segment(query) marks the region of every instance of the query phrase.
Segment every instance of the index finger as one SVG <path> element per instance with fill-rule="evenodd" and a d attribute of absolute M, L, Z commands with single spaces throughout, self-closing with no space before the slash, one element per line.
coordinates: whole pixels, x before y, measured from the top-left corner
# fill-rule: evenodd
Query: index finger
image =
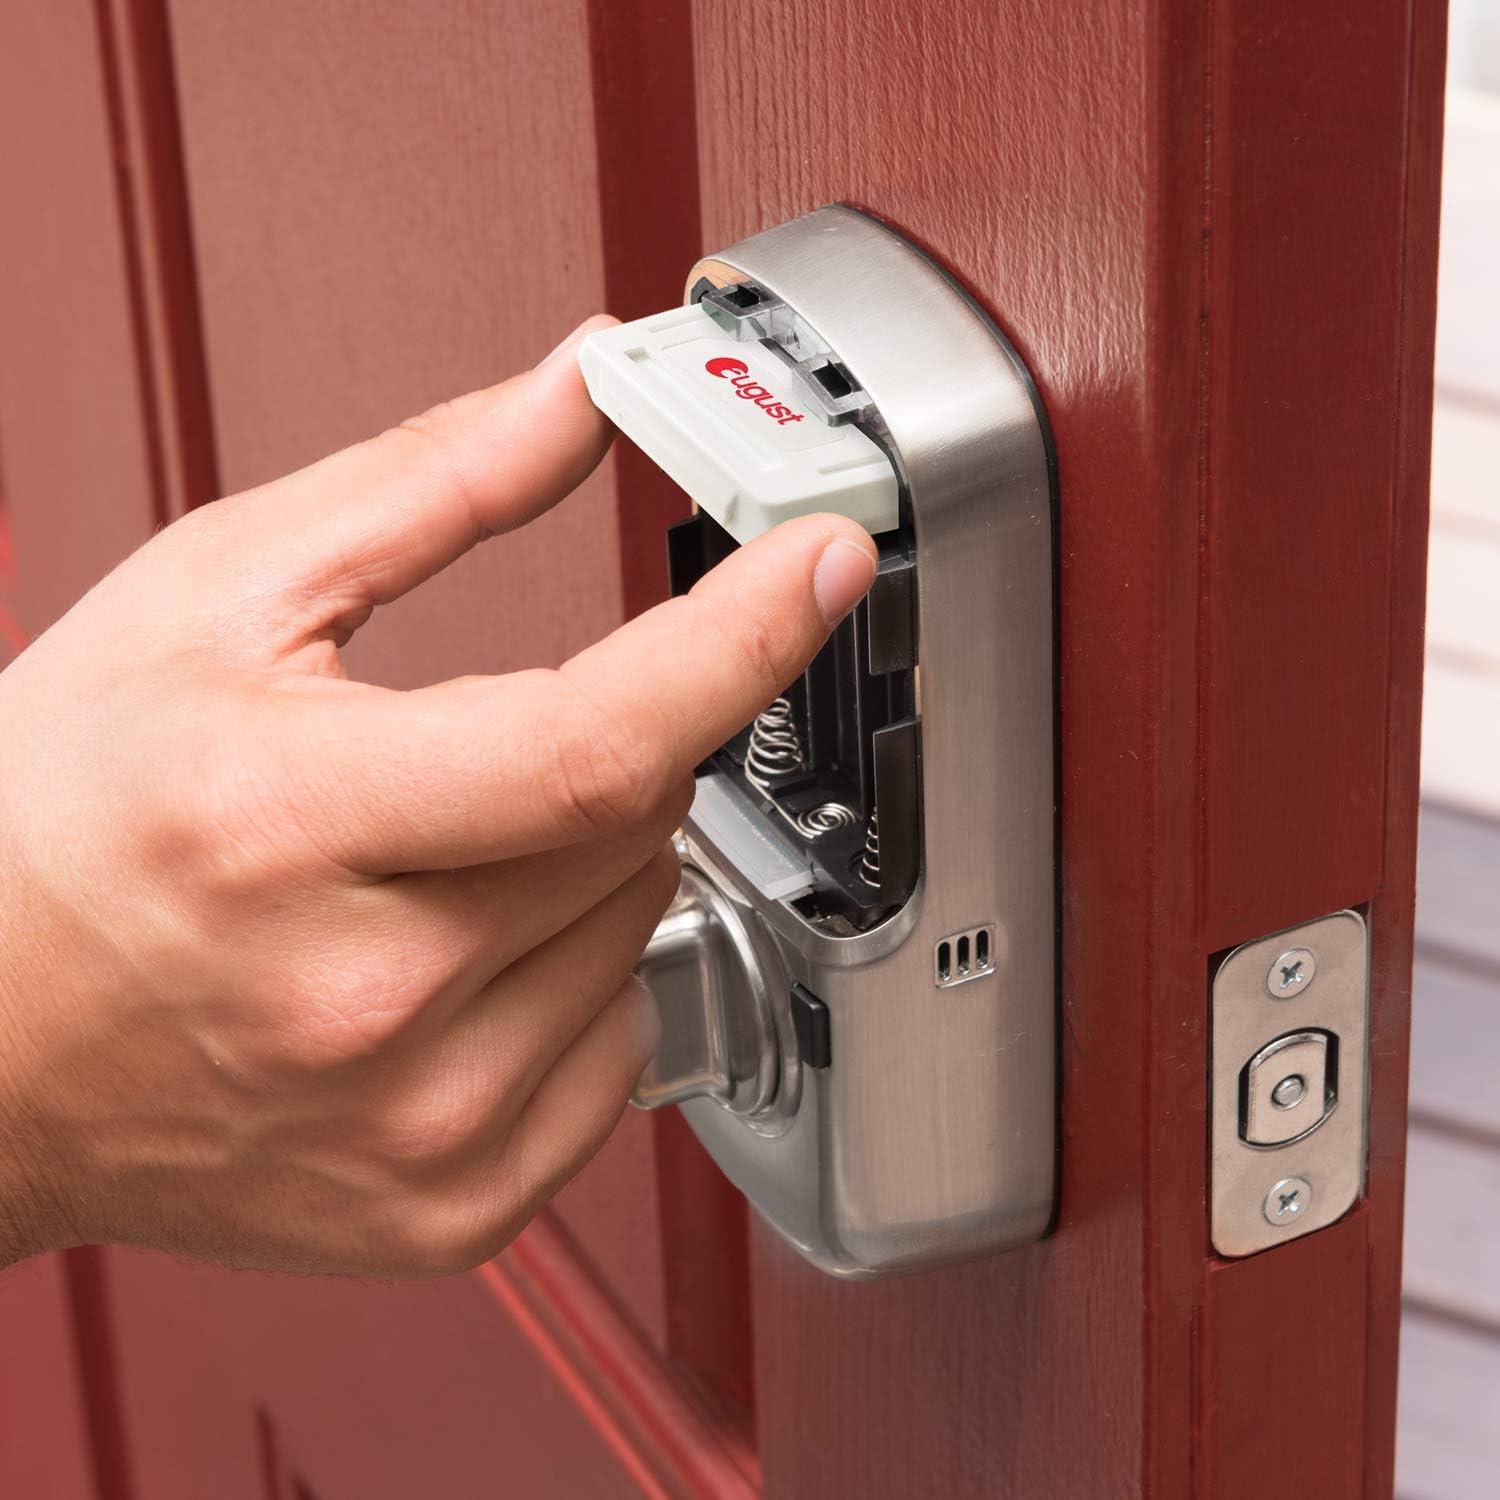
<path fill-rule="evenodd" d="M 615 833 L 649 817 L 704 757 L 745 725 L 807 666 L 834 626 L 868 589 L 875 572 L 875 545 L 861 527 L 841 517 L 819 515 L 787 522 L 735 552 L 692 590 L 641 615 L 554 671 L 461 680 L 407 693 L 377 693 L 363 704 L 364 718 L 341 714 L 336 779 L 350 792 L 332 836 L 351 867 L 376 873 L 481 863 Z M 352 685 L 327 683 L 329 692 Z"/>
<path fill-rule="evenodd" d="M 572 492 L 599 463 L 614 432 L 589 399 L 573 352 L 585 335 L 615 320 L 599 314 L 586 321 L 537 366 L 492 387 L 460 396 L 291 474 L 207 508 L 256 544 L 234 549 L 238 567 L 253 573 L 243 584 L 256 598 L 274 600 L 293 648 L 329 629 L 346 636 L 374 607 L 391 601 L 448 565 L 483 538 L 522 526 Z"/>

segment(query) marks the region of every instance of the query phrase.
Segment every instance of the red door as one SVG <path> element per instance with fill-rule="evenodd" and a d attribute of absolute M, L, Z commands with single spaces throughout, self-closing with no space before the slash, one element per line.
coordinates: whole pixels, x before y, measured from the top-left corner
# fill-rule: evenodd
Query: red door
<path fill-rule="evenodd" d="M 435 1286 L 380 1288 L 229 1274 L 116 1251 L 72 1256 L 98 1495 L 151 1500 L 612 1495 L 1155 1497 L 1264 1494 L 1294 1433 L 1296 1489 L 1326 1497 L 1391 1493 L 1443 14 L 1416 0 L 1178 4 L 727 5 L 714 0 L 220 6 L 79 0 L 7 20 L 0 108 L 36 155 L 6 153 L 0 427 L 24 625 L 37 628 L 159 517 L 263 479 L 530 360 L 595 307 L 631 317 L 673 303 L 696 255 L 832 199 L 865 205 L 931 249 L 990 310 L 1033 370 L 1053 423 L 1061 478 L 1062 1133 L 1060 1219 L 1047 1241 L 979 1264 L 882 1283 L 843 1285 L 809 1269 L 750 1216 L 676 1119 L 629 1115 L 602 1156 L 499 1263 Z M 1212 1253 L 1207 1209 L 1209 979 L 1233 946 L 1348 906 L 1363 910 L 1372 934 L 1369 1169 L 1360 1203 L 1333 1227 L 1242 1261 Z M 351 670 L 397 685 L 559 659 L 662 592 L 660 529 L 686 502 L 623 444 L 608 467 L 544 523 L 483 550 L 374 620 L 349 651 Z M 101 415 L 82 454 L 59 416 L 87 403 Z"/>

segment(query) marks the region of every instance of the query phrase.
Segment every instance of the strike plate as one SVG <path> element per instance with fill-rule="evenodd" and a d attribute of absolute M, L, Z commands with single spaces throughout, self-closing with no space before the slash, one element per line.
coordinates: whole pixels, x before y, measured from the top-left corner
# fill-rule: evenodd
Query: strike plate
<path fill-rule="evenodd" d="M 1345 1214 L 1363 1192 L 1367 1150 L 1369 961 L 1367 925 L 1358 913 L 1345 911 L 1245 944 L 1230 953 L 1213 978 L 1211 1008 L 1211 1239 L 1219 1254 L 1235 1257 L 1253 1254 L 1330 1225 Z"/>

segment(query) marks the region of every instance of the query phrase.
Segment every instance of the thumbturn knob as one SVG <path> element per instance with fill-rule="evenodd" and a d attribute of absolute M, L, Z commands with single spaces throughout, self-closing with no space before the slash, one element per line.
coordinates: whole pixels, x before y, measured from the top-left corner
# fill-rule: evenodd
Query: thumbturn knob
<path fill-rule="evenodd" d="M 644 1108 L 653 1108 L 707 1096 L 736 1114 L 758 1114 L 774 1100 L 779 1081 L 780 1060 L 769 986 L 748 928 L 734 904 L 697 868 L 685 865 L 678 893 L 657 928 L 636 970 L 657 1000 L 661 1018 L 661 1041 L 634 1088 L 633 1103 Z"/>

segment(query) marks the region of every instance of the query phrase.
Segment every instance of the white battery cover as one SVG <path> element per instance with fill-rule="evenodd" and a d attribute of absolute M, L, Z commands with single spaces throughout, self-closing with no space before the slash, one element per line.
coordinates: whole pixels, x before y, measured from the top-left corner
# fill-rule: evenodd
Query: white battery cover
<path fill-rule="evenodd" d="M 898 485 L 891 463 L 879 446 L 853 424 L 829 425 L 802 394 L 797 374 L 761 343 L 734 339 L 697 303 L 594 333 L 580 345 L 579 363 L 593 402 L 707 512 L 740 542 L 748 542 L 780 522 L 817 511 L 847 515 L 875 535 L 895 529 L 898 523 Z"/>

